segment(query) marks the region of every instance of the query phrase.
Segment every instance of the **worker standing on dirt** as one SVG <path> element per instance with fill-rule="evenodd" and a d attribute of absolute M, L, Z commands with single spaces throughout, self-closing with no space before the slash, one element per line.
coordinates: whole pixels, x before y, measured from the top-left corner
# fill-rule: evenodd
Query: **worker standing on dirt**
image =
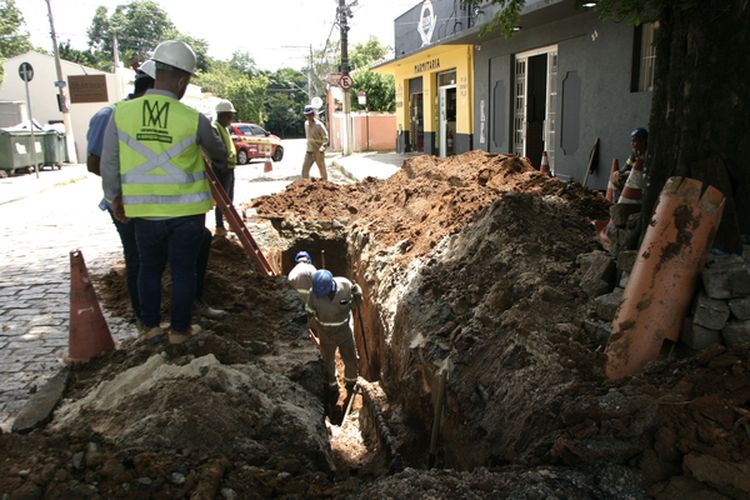
<path fill-rule="evenodd" d="M 322 180 L 327 180 L 327 174 L 324 155 L 324 152 L 328 144 L 328 133 L 326 127 L 316 116 L 316 109 L 309 105 L 304 107 L 306 144 L 307 146 L 302 168 L 302 178 L 306 179 L 309 178 L 310 169 L 313 162 L 318 166 L 320 174 Z"/>
<path fill-rule="evenodd" d="M 98 207 L 108 212 L 117 230 L 122 245 L 125 264 L 126 285 L 136 323 L 140 328 L 142 324 L 138 288 L 139 257 L 136 243 L 134 225 L 130 223 L 123 223 L 114 217 L 111 205 L 103 198 Z M 109 105 L 99 110 L 90 120 L 87 135 L 87 165 L 88 171 L 99 176 L 104 134 L 114 110 L 114 105 Z M 133 92 L 125 100 L 133 100 L 141 97 L 145 92 L 153 87 L 156 74 L 154 61 L 148 60 L 141 65 L 136 72 Z"/>
<path fill-rule="evenodd" d="M 214 162 L 212 166 L 218 180 L 224 189 L 230 201 L 233 201 L 235 177 L 234 171 L 237 161 L 236 149 L 227 129 L 230 125 L 232 121 L 233 115 L 236 111 L 232 103 L 228 100 L 224 99 L 219 102 L 216 107 L 216 120 L 212 123 L 215 129 L 227 148 L 227 154 L 225 159 L 220 162 Z M 226 237 L 226 230 L 224 224 L 223 215 L 221 209 L 217 206 L 215 209 L 215 230 L 214 234 L 219 237 Z"/>
<path fill-rule="evenodd" d="M 358 377 L 357 355 L 355 342 L 349 320 L 353 301 L 358 307 L 362 296 L 360 287 L 344 277 L 334 277 L 330 271 L 321 268 L 313 274 L 311 292 L 308 299 L 307 308 L 308 313 L 315 321 L 319 335 L 322 359 L 330 398 L 338 397 L 338 382 L 336 374 L 335 354 L 337 347 L 345 365 L 345 381 L 347 389 L 350 393 Z"/>
<path fill-rule="evenodd" d="M 307 303 L 313 281 L 313 275 L 316 271 L 315 267 L 312 263 L 312 259 L 309 253 L 305 251 L 301 251 L 296 254 L 295 259 L 296 265 L 287 276 L 289 281 L 302 298 L 303 302 Z"/>
<path fill-rule="evenodd" d="M 196 56 L 190 46 L 181 41 L 169 40 L 158 45 L 152 58 L 156 64 L 155 86 L 139 100 L 124 102 L 117 106 L 105 133 L 102 161 L 102 175 L 105 198 L 111 202 L 115 216 L 121 221 L 134 220 L 140 267 L 138 280 L 145 339 L 150 340 L 160 337 L 161 278 L 165 265 L 169 261 L 172 277 L 171 319 L 169 342 L 175 344 L 186 342 L 191 333 L 192 307 L 196 284 L 196 265 L 204 235 L 206 212 L 212 208 L 211 195 L 201 151 L 202 147 L 213 162 L 226 158 L 226 148 L 205 116 L 180 102 L 196 69 Z"/>

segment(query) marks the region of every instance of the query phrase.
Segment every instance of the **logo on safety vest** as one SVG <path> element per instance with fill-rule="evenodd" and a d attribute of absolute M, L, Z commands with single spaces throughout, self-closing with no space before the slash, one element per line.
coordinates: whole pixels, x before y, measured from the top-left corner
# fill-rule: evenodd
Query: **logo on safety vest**
<path fill-rule="evenodd" d="M 167 131 L 169 110 L 170 102 L 165 102 L 160 104 L 159 101 L 152 102 L 144 98 L 142 109 L 142 130 L 136 134 L 137 141 L 152 141 L 166 143 L 173 143 L 173 138 Z"/>
<path fill-rule="evenodd" d="M 165 102 L 160 106 L 158 101 L 151 104 L 148 100 L 144 100 L 143 111 L 143 127 L 155 127 L 163 129 L 167 128 L 169 108 L 170 102 Z"/>

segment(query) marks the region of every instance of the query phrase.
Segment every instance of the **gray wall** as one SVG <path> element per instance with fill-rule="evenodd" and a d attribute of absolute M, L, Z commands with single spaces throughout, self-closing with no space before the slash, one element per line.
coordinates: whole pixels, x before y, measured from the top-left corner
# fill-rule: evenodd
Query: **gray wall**
<path fill-rule="evenodd" d="M 429 45 L 435 45 L 438 41 L 448 38 L 465 31 L 473 26 L 473 18 L 469 13 L 473 11 L 456 0 L 432 0 L 433 9 L 436 17 L 436 25 Z M 417 30 L 423 3 L 419 4 L 410 9 L 395 20 L 395 58 L 402 57 L 418 50 L 423 46 L 421 37 Z"/>
<path fill-rule="evenodd" d="M 617 158 L 621 165 L 630 153 L 629 131 L 638 126 L 648 127 L 652 92 L 634 93 L 630 91 L 634 27 L 625 23 L 605 23 L 599 20 L 594 13 L 587 12 L 520 32 L 508 40 L 500 38 L 482 40 L 475 47 L 475 128 L 474 147 L 494 152 L 510 152 L 512 128 L 512 109 L 511 94 L 513 87 L 513 54 L 558 43 L 558 72 L 557 135 L 555 173 L 571 176 L 578 182 L 583 179 L 591 148 L 596 137 L 600 137 L 600 158 L 598 170 L 589 179 L 588 186 L 605 190 L 612 159 Z M 493 96 L 505 100 L 499 106 L 506 116 L 493 126 L 492 106 Z M 576 98 L 576 80 L 580 83 Z M 560 145 L 565 142 L 566 152 Z"/>

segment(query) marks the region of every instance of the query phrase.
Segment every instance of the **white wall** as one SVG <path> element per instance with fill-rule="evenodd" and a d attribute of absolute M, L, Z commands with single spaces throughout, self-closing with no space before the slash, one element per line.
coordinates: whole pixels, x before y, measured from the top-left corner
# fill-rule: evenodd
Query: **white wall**
<path fill-rule="evenodd" d="M 43 125 L 62 121 L 63 115 L 58 109 L 57 99 L 58 89 L 53 85 L 57 78 L 54 57 L 36 52 L 29 52 L 6 60 L 3 64 L 5 72 L 3 82 L 0 88 L 0 101 L 26 101 L 25 86 L 18 74 L 18 67 L 23 62 L 28 62 L 34 67 L 34 79 L 29 83 L 29 89 L 33 117 Z M 70 109 L 74 140 L 79 161 L 84 162 L 86 157 L 86 134 L 91 116 L 104 106 L 118 101 L 125 97 L 132 86 L 132 78 L 121 74 L 112 74 L 71 62 L 61 61 L 63 79 L 67 82 L 69 76 L 82 75 L 107 74 L 108 102 L 71 104 Z"/>

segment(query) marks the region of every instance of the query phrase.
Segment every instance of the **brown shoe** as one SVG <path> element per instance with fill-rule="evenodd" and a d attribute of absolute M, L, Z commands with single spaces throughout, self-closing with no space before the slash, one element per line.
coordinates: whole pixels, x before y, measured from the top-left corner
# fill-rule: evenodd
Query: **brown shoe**
<path fill-rule="evenodd" d="M 215 236 L 218 237 L 225 237 L 227 234 L 227 230 L 223 227 L 216 227 L 214 233 Z"/>
<path fill-rule="evenodd" d="M 191 325 L 190 330 L 186 332 L 181 332 L 171 329 L 170 328 L 169 335 L 169 340 L 170 344 L 181 344 L 187 341 L 190 337 L 195 335 L 201 332 L 202 328 L 198 325 Z"/>
<path fill-rule="evenodd" d="M 147 344 L 156 344 L 162 341 L 163 334 L 163 330 L 158 326 L 153 327 L 143 327 L 141 337 Z"/>

